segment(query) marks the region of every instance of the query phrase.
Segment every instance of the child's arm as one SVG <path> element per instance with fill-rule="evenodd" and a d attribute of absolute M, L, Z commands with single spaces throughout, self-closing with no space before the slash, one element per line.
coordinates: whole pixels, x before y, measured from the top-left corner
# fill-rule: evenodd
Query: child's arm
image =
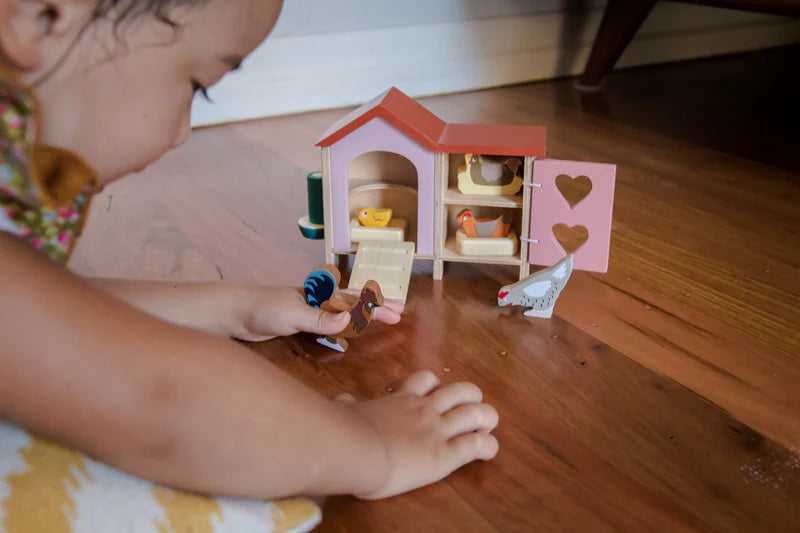
<path fill-rule="evenodd" d="M 298 493 L 351 493 L 365 497 L 385 497 L 435 481 L 475 458 L 490 459 L 497 451 L 497 441 L 488 433 L 496 423 L 496 411 L 480 402 L 480 392 L 474 385 L 458 384 L 434 390 L 436 380 L 428 373 L 416 374 L 402 392 L 379 400 L 352 404 L 329 401 L 284 374 L 257 354 L 219 337 L 166 324 L 92 288 L 9 236 L 0 233 L 0 399 L 1 414 L 139 476 L 175 486 L 212 493 L 265 498 Z"/>
<path fill-rule="evenodd" d="M 90 279 L 90 283 L 103 291 L 163 320 L 180 325 L 246 341 L 262 341 L 280 335 L 288 335 L 303 331 L 321 334 L 334 334 L 345 328 L 349 320 L 349 315 L 321 311 L 307 305 L 300 291 L 286 287 L 264 287 L 212 282 L 202 283 L 164 282 L 112 279 Z M 403 308 L 402 304 L 387 302 L 386 306 L 376 309 L 375 319 L 391 324 L 398 323 Z"/>

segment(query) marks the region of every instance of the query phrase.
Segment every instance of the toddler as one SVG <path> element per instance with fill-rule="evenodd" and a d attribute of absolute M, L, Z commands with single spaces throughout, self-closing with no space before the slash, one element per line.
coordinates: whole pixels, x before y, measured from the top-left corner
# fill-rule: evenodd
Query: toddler
<path fill-rule="evenodd" d="M 492 459 L 499 445 L 490 433 L 497 423 L 497 411 L 482 402 L 482 392 L 470 382 L 441 386 L 430 371 L 414 373 L 396 393 L 361 403 L 347 395 L 332 401 L 321 396 L 229 338 L 258 341 L 303 331 L 332 335 L 346 327 L 348 313 L 330 314 L 309 307 L 297 289 L 197 283 L 181 285 L 115 280 L 82 280 L 61 267 L 78 238 L 92 194 L 114 179 L 141 169 L 188 139 L 191 101 L 240 63 L 268 35 L 280 12 L 279 0 L 0 0 L 0 417 L 128 473 L 165 485 L 213 495 L 266 499 L 296 494 L 349 494 L 368 499 L 384 498 L 435 482 L 470 461 Z M 391 324 L 400 320 L 400 306 L 385 306 L 375 318 Z"/>

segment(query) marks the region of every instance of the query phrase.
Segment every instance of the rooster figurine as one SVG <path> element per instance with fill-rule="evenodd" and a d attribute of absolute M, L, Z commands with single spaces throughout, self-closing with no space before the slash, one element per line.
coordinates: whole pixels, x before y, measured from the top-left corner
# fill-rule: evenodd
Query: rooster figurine
<path fill-rule="evenodd" d="M 512 215 L 510 211 L 504 211 L 498 218 L 475 219 L 470 209 L 464 209 L 458 213 L 457 218 L 468 238 L 499 238 L 506 237 L 509 233 Z"/>
<path fill-rule="evenodd" d="M 345 338 L 360 336 L 367 328 L 372 320 L 375 309 L 383 305 L 384 299 L 379 284 L 372 279 L 365 283 L 357 300 L 353 297 L 344 298 L 341 296 L 335 295 L 329 300 L 320 306 L 322 310 L 336 313 L 349 310 L 351 318 L 347 327 L 341 332 L 335 335 L 317 338 L 317 342 L 335 350 L 342 352 L 346 351 L 349 345 Z"/>
<path fill-rule="evenodd" d="M 351 318 L 349 324 L 338 334 L 318 338 L 317 342 L 332 349 L 342 352 L 346 351 L 349 345 L 345 338 L 351 338 L 361 335 L 371 323 L 375 309 L 382 306 L 384 302 L 384 297 L 377 282 L 370 280 L 366 282 L 362 289 L 359 297 L 344 293 L 336 293 L 336 289 L 340 280 L 340 273 L 334 265 L 327 264 L 316 268 L 308 275 L 304 284 L 304 290 L 308 303 L 325 311 L 336 313 L 349 310 Z"/>
<path fill-rule="evenodd" d="M 519 305 L 528 308 L 524 313 L 525 316 L 544 318 L 551 318 L 556 300 L 565 286 L 572 272 L 573 264 L 573 254 L 569 254 L 553 266 L 542 270 L 514 284 L 502 287 L 498 294 L 498 306 L 504 306 Z"/>

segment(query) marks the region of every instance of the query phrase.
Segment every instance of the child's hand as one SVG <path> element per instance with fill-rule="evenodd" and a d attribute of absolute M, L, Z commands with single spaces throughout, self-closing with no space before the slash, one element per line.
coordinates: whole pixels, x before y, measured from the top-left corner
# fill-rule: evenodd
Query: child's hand
<path fill-rule="evenodd" d="M 242 331 L 234 334 L 237 339 L 254 342 L 266 340 L 278 336 L 291 335 L 302 331 L 324 335 L 332 335 L 340 332 L 349 324 L 350 317 L 348 312 L 336 313 L 326 312 L 308 305 L 301 290 L 281 287 L 256 288 L 257 295 L 243 319 Z M 384 305 L 375 310 L 374 318 L 388 324 L 395 324 L 400 321 L 400 315 L 405 307 L 401 304 L 387 301 Z M 343 290 L 339 291 L 359 296 L 359 291 Z"/>
<path fill-rule="evenodd" d="M 378 499 L 403 493 L 438 481 L 462 466 L 477 459 L 491 460 L 498 452 L 498 441 L 490 433 L 498 424 L 498 414 L 492 406 L 481 403 L 482 393 L 475 384 L 462 382 L 438 388 L 439 382 L 435 375 L 428 371 L 421 371 L 411 376 L 398 392 L 377 400 L 358 402 L 348 394 L 338 398 L 367 420 L 378 433 L 384 445 L 389 465 L 386 481 L 375 489 L 355 496 L 365 499 Z"/>

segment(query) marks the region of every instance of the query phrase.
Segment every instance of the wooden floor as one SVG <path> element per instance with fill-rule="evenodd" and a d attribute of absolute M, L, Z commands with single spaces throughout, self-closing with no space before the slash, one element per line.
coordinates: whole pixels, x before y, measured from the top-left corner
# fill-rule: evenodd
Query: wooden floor
<path fill-rule="evenodd" d="M 496 290 L 516 276 L 513 268 L 448 264 L 443 282 L 431 281 L 431 263 L 419 262 L 413 275 L 405 319 L 397 327 L 377 326 L 338 360 L 308 336 L 268 341 L 252 348 L 327 395 L 347 391 L 366 399 L 381 395 L 414 370 L 430 367 L 446 381 L 470 380 L 479 384 L 501 415 L 499 456 L 490 463 L 469 465 L 438 485 L 385 501 L 366 503 L 345 496 L 326 500 L 321 531 L 800 531 L 800 134 L 797 98 L 800 49 L 796 48 L 612 74 L 600 95 L 581 95 L 565 80 L 425 99 L 423 103 L 447 121 L 547 125 L 549 157 L 618 164 L 610 266 L 608 274 L 575 273 L 558 302 L 553 320 L 525 319 L 518 308 L 496 308 Z M 89 226 L 70 267 L 84 274 L 142 278 L 300 284 L 308 269 L 323 260 L 322 242 L 301 239 L 295 221 L 306 212 L 304 174 L 321 166 L 315 140 L 344 110 L 270 119 L 195 132 L 188 144 L 142 174 L 110 186 L 95 202 Z"/>

